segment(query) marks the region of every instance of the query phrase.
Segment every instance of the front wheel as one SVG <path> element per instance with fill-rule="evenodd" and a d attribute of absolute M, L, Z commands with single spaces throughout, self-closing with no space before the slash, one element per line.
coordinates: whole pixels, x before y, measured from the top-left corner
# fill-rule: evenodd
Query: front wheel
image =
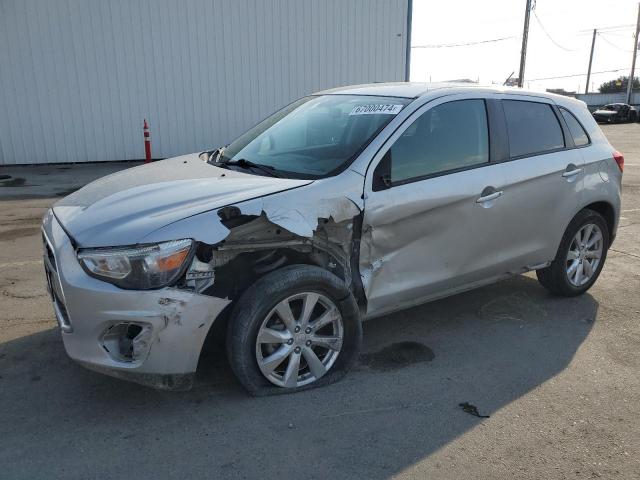
<path fill-rule="evenodd" d="M 550 266 L 536 271 L 539 282 L 551 293 L 562 296 L 575 296 L 586 292 L 596 281 L 605 263 L 609 241 L 609 234 L 607 225 L 603 217 L 597 212 L 587 209 L 578 213 L 568 226 L 562 239 L 555 258 Z"/>
<path fill-rule="evenodd" d="M 227 344 L 228 357 L 232 368 L 241 384 L 252 394 L 257 395 L 290 392 L 331 383 L 341 378 L 356 360 L 360 349 L 362 333 L 357 304 L 350 291 L 343 281 L 331 273 L 318 267 L 305 265 L 294 265 L 273 272 L 260 279 L 241 296 L 231 315 L 228 331 Z"/>

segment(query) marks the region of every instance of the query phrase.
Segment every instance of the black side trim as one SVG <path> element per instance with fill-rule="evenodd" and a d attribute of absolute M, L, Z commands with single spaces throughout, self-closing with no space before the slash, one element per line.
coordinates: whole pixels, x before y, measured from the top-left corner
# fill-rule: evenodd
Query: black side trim
<path fill-rule="evenodd" d="M 489 127 L 490 143 L 490 163 L 499 163 L 509 159 L 509 142 L 506 121 L 501 101 L 496 99 L 485 99 L 487 110 Z"/>
<path fill-rule="evenodd" d="M 559 122 L 563 132 L 565 144 L 565 149 L 572 149 L 576 148 L 573 137 L 571 133 L 561 112 L 560 111 L 558 106 L 554 104 L 552 108 Z"/>
<path fill-rule="evenodd" d="M 372 191 L 379 191 L 391 188 L 391 148 L 389 148 L 376 167 L 373 174 L 372 183 Z"/>

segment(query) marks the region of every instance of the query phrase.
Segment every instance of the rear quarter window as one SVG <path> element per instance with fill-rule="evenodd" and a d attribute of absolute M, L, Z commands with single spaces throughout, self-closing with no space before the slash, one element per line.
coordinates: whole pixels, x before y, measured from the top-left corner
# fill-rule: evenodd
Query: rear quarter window
<path fill-rule="evenodd" d="M 579 147 L 587 145 L 590 143 L 589 137 L 585 130 L 580 123 L 573 114 L 564 108 L 560 107 L 560 110 L 572 136 L 576 147 Z"/>
<path fill-rule="evenodd" d="M 561 126 L 550 104 L 516 100 L 502 100 L 507 125 L 510 153 L 512 158 L 539 154 L 564 148 L 565 144 Z"/>

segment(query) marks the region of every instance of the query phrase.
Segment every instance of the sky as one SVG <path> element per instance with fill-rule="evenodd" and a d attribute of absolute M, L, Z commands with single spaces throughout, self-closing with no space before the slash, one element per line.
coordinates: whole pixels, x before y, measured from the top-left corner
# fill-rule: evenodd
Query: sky
<path fill-rule="evenodd" d="M 604 82 L 630 73 L 635 27 L 638 10 L 638 0 L 537 0 L 531 15 L 525 74 L 525 88 L 542 91 L 548 88 L 559 88 L 584 93 L 592 38 L 594 27 L 599 30 L 596 40 L 589 91 L 595 91 Z M 513 72 L 518 76 L 522 33 L 526 0 L 413 0 L 411 81 L 444 81 L 465 78 L 477 80 L 484 84 L 501 83 Z M 513 36 L 507 40 L 480 44 L 445 48 L 441 46 L 498 39 Z M 580 75 L 567 78 L 545 79 L 569 75 Z M 592 73 L 618 69 L 622 71 L 606 73 Z M 640 75 L 640 60 L 636 69 L 636 76 Z"/>

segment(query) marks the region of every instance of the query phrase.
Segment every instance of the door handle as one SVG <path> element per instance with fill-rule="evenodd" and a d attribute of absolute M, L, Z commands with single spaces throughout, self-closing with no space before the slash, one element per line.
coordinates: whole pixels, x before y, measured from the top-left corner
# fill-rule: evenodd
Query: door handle
<path fill-rule="evenodd" d="M 581 168 L 575 168 L 575 169 L 563 172 L 562 177 L 567 178 L 569 178 L 574 177 L 574 176 L 579 174 L 582 170 Z"/>
<path fill-rule="evenodd" d="M 503 195 L 504 191 L 495 191 L 495 192 L 482 196 L 476 200 L 476 203 L 484 203 L 498 198 Z"/>

